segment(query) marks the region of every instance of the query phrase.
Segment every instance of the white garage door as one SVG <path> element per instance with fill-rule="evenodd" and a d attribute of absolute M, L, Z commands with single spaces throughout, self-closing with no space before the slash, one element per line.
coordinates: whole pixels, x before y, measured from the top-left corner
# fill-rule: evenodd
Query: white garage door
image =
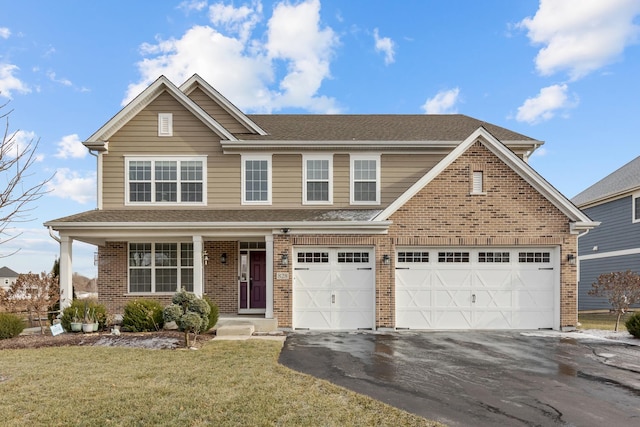
<path fill-rule="evenodd" d="M 293 328 L 300 328 L 332 330 L 362 329 L 374 327 L 374 292 L 375 286 L 373 249 L 367 248 L 296 248 L 294 252 L 293 303 Z"/>
<path fill-rule="evenodd" d="M 399 248 L 396 255 L 396 327 L 418 329 L 520 329 L 559 328 L 559 258 L 555 248 Z"/>

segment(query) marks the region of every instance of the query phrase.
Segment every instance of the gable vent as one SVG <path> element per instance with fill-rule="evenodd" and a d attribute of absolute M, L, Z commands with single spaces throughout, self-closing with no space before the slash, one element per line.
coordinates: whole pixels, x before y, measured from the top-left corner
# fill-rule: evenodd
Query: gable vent
<path fill-rule="evenodd" d="M 172 125 L 172 113 L 158 113 L 158 136 L 172 136 L 173 132 Z"/>

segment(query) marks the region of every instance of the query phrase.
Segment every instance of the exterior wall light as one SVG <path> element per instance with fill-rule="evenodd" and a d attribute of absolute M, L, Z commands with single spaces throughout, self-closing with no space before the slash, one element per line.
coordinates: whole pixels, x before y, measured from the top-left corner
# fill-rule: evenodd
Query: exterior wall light
<path fill-rule="evenodd" d="M 568 254 L 567 256 L 567 260 L 570 266 L 571 265 L 576 265 L 576 259 L 574 254 Z"/>
<path fill-rule="evenodd" d="M 202 254 L 204 265 L 207 265 L 209 260 L 209 257 L 207 251 L 203 251 Z"/>
<path fill-rule="evenodd" d="M 226 253 L 222 253 L 220 257 L 220 260 L 221 264 L 226 264 L 227 262 L 227 255 Z"/>
<path fill-rule="evenodd" d="M 382 261 L 384 265 L 390 265 L 391 261 L 390 260 L 390 256 L 388 254 L 384 254 L 382 258 Z"/>
<path fill-rule="evenodd" d="M 281 260 L 280 265 L 283 267 L 287 267 L 289 264 L 289 259 L 288 254 L 287 252 L 283 252 L 281 255 Z"/>

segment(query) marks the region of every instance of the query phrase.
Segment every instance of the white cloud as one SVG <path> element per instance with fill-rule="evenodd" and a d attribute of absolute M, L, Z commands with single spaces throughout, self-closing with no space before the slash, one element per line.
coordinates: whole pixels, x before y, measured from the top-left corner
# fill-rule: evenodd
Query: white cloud
<path fill-rule="evenodd" d="M 63 78 L 57 78 L 56 72 L 50 71 L 48 73 L 47 71 L 47 76 L 52 82 L 62 84 L 60 85 L 67 86 L 73 86 L 72 82 L 70 80 Z"/>
<path fill-rule="evenodd" d="M 27 151 L 29 152 L 37 148 L 35 146 L 38 142 L 38 137 L 35 132 L 31 131 L 18 130 L 6 138 L 11 139 L 11 140 L 8 144 L 4 144 L 2 148 L 2 155 L 6 155 L 11 158 L 15 158 L 19 153 L 23 156 L 22 158 L 26 160 L 24 155 L 28 155 Z M 40 162 L 44 160 L 44 155 L 36 153 L 34 158 L 36 162 Z"/>
<path fill-rule="evenodd" d="M 27 93 L 31 91 L 28 86 L 14 75 L 19 69 L 16 65 L 0 63 L 0 96 L 11 98 L 11 94 L 14 90 L 19 93 Z"/>
<path fill-rule="evenodd" d="M 516 120 L 520 122 L 526 122 L 530 124 L 534 124 L 551 119 L 559 111 L 577 106 L 577 100 L 570 100 L 567 94 L 568 88 L 567 84 L 561 85 L 554 85 L 542 88 L 537 96 L 532 98 L 528 98 L 518 109 Z"/>
<path fill-rule="evenodd" d="M 426 114 L 447 114 L 456 113 L 457 109 L 455 108 L 456 104 L 459 100 L 460 89 L 457 87 L 453 89 L 440 91 L 433 97 L 428 99 L 422 107 Z"/>
<path fill-rule="evenodd" d="M 82 143 L 77 134 L 65 135 L 57 144 L 58 148 L 57 154 L 56 152 L 55 157 L 64 159 L 69 158 L 84 158 L 89 150 L 85 147 Z"/>
<path fill-rule="evenodd" d="M 185 0 L 180 3 L 177 8 L 184 10 L 187 14 L 191 11 L 201 11 L 206 8 L 207 4 L 207 0 Z"/>
<path fill-rule="evenodd" d="M 517 25 L 528 30 L 528 36 L 534 44 L 543 46 L 538 53 L 535 60 L 537 70 L 543 75 L 550 75 L 563 70 L 567 70 L 572 80 L 578 79 L 594 71 L 619 58 L 627 45 L 636 42 L 640 29 L 638 25 L 634 24 L 634 20 L 640 12 L 640 1 L 634 0 L 541 0 L 539 8 L 534 17 L 527 17 Z"/>
<path fill-rule="evenodd" d="M 10 37 L 11 33 L 10 29 L 5 27 L 0 27 L 0 38 L 7 39 Z"/>
<path fill-rule="evenodd" d="M 268 22 L 266 33 L 254 35 L 257 26 L 262 20 L 262 5 L 257 2 L 236 7 L 213 4 L 209 10 L 212 26 L 193 26 L 177 39 L 159 40 L 141 45 L 141 53 L 146 57 L 137 64 L 141 77 L 140 81 L 129 86 L 123 106 L 160 76 L 164 75 L 179 85 L 196 72 L 243 110 L 267 112 L 289 107 L 307 109 L 318 112 L 336 112 L 335 100 L 317 94 L 323 80 L 330 77 L 329 66 L 338 38 L 330 27 L 320 27 L 319 0 L 308 0 L 295 5 L 283 2 L 276 5 Z M 275 69 L 286 68 L 285 75 L 276 82 Z"/>
<path fill-rule="evenodd" d="M 70 199 L 79 203 L 84 204 L 95 200 L 96 196 L 96 174 L 92 172 L 82 176 L 76 171 L 73 171 L 67 168 L 61 168 L 57 170 L 53 179 L 46 184 L 47 189 L 51 195 L 65 199 Z"/>
<path fill-rule="evenodd" d="M 376 51 L 384 53 L 385 59 L 385 64 L 388 65 L 394 62 L 395 48 L 395 43 L 388 37 L 379 37 L 379 33 L 378 28 L 374 28 L 374 33 L 375 47 Z"/>

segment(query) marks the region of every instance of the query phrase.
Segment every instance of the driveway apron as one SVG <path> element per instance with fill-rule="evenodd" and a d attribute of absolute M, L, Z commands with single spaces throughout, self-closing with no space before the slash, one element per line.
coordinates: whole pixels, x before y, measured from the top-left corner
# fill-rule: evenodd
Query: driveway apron
<path fill-rule="evenodd" d="M 453 426 L 494 426 L 498 425 L 531 426 L 574 425 L 578 426 L 625 425 L 640 425 L 640 347 L 602 340 L 567 338 L 555 332 L 512 332 L 465 331 L 407 332 L 386 333 L 368 332 L 324 333 L 314 332 L 290 333 L 280 356 L 280 363 L 295 370 L 318 377 L 405 410 Z"/>

